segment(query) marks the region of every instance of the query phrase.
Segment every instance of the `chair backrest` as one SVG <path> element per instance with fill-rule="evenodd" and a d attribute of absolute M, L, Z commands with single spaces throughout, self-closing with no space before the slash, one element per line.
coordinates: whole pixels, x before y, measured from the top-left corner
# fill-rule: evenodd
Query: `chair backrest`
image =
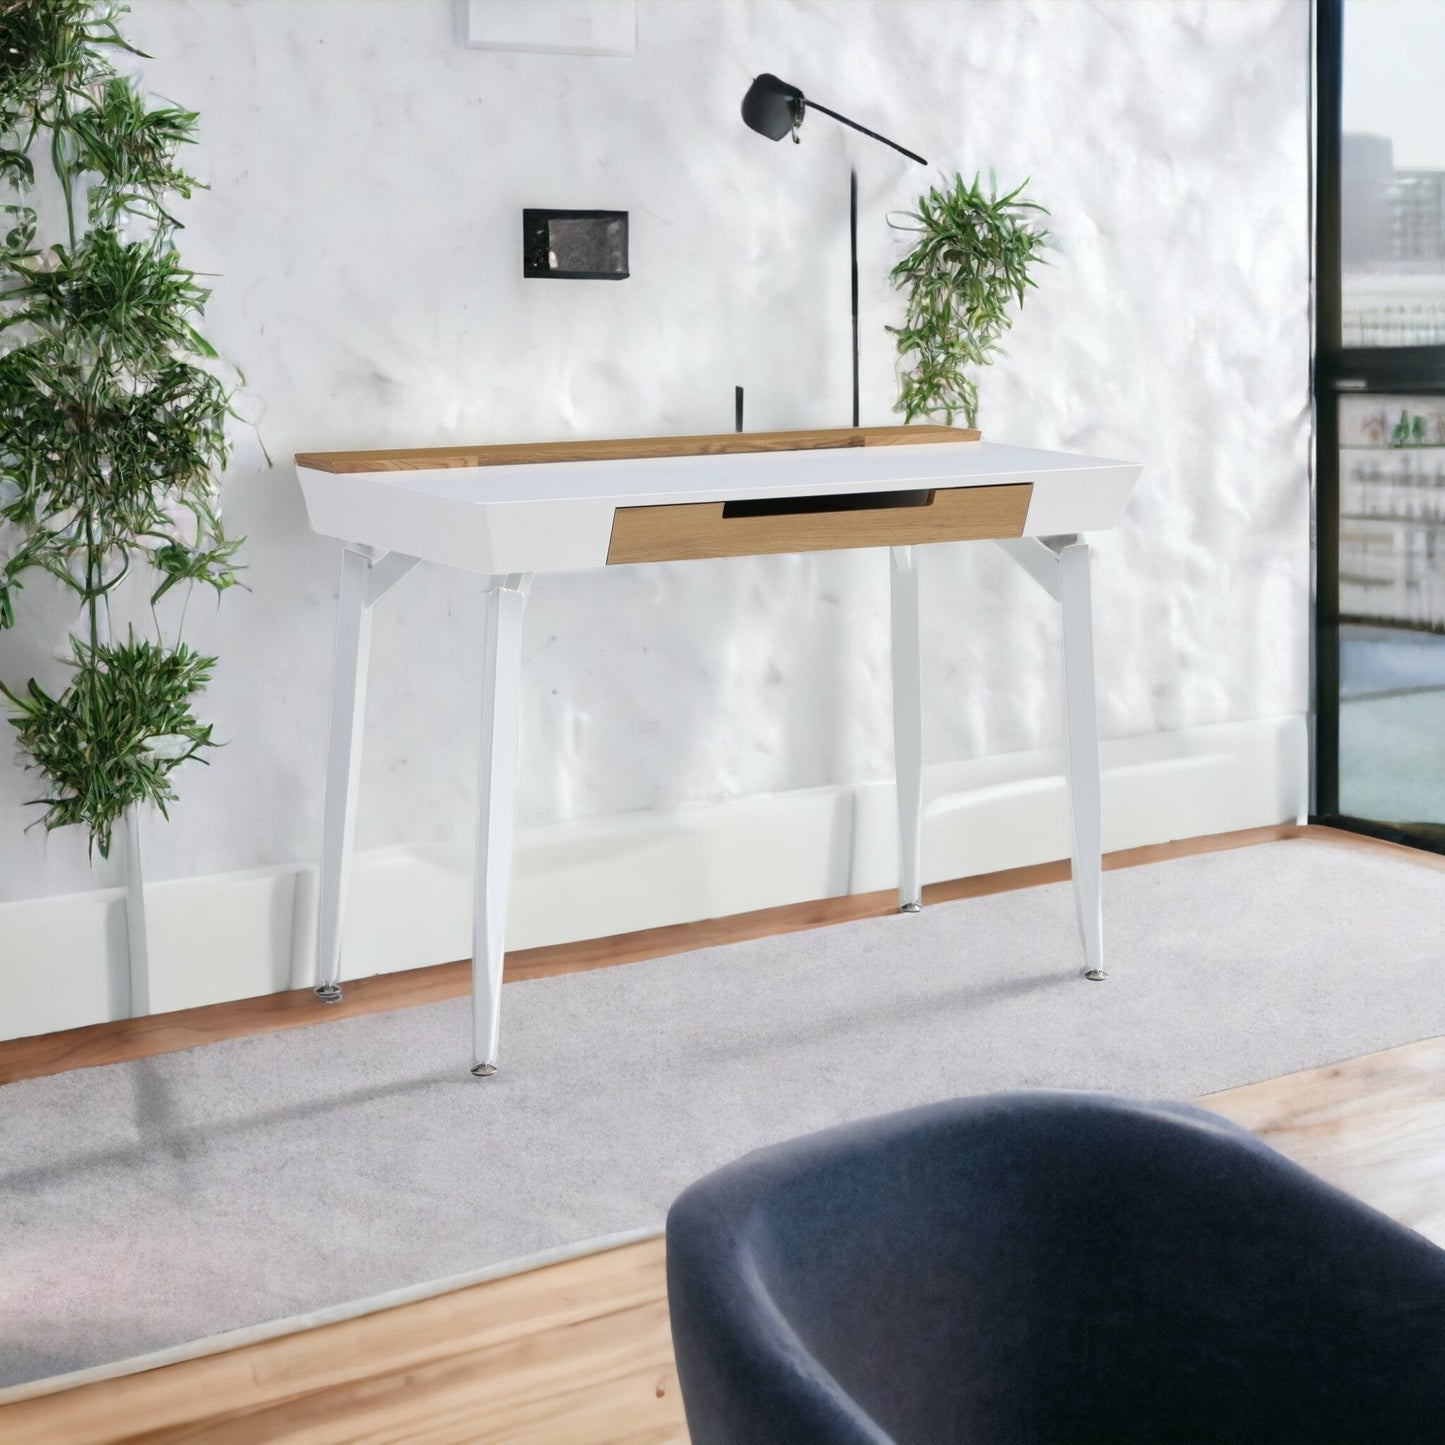
<path fill-rule="evenodd" d="M 953 1101 L 828 1131 L 751 1155 L 689 1188 L 668 1215 L 668 1275 L 675 1347 L 693 1444 L 1027 1442 L 1421 1441 L 1445 1441 L 1445 1251 L 1308 1174 L 1230 1123 L 1190 1106 L 1145 1104 L 1099 1095 L 1038 1092 Z"/>

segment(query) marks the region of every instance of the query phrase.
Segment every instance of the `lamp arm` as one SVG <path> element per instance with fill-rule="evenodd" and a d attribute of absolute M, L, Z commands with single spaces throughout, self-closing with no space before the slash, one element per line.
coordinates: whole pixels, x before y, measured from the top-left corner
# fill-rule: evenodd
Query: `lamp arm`
<path fill-rule="evenodd" d="M 808 98 L 802 98 L 803 107 L 815 109 L 848 126 L 898 151 L 912 160 L 925 166 L 929 163 L 922 157 L 901 145 L 833 110 Z"/>

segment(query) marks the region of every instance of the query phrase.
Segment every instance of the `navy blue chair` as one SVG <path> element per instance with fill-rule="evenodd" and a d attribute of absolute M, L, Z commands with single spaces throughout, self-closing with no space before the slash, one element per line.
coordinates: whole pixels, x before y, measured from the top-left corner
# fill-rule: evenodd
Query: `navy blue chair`
<path fill-rule="evenodd" d="M 838 1128 L 753 1154 L 690 1187 L 674 1204 L 667 1222 L 668 1287 L 677 1364 L 693 1445 L 1131 1445 L 1445 1442 L 1445 1251 L 1310 1175 L 1229 1122 L 1190 1106 L 1145 1104 L 1099 1095 L 1038 1092 L 953 1101 Z"/>

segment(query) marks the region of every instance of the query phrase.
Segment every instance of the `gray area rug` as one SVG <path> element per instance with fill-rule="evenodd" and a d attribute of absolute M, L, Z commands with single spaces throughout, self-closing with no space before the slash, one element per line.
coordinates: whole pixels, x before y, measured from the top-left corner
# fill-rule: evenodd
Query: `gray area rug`
<path fill-rule="evenodd" d="M 485 1268 L 572 1243 L 659 1225 L 672 1198 L 688 1181 L 756 1146 L 848 1119 L 960 1094 L 1037 1084 L 1185 1098 L 1445 1032 L 1445 873 L 1330 845 L 1299 840 L 1145 866 L 1105 875 L 1109 983 L 1081 981 L 1071 891 L 1060 884 L 506 988 L 502 1072 L 485 1082 L 466 1073 L 468 1015 L 464 1001 L 362 1017 L 0 1088 L 0 1385 L 75 1371 Z"/>

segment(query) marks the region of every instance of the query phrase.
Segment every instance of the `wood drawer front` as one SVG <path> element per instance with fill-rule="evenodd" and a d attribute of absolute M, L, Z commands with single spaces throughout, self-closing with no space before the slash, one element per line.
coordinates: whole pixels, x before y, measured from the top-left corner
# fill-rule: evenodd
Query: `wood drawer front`
<path fill-rule="evenodd" d="M 607 561 L 609 565 L 852 548 L 894 546 L 1022 536 L 1032 489 L 1031 483 L 934 489 L 924 505 L 877 506 L 854 510 L 777 512 L 767 515 L 724 516 L 724 502 L 617 508 L 614 515 Z M 819 499 L 798 498 L 800 508 Z"/>

